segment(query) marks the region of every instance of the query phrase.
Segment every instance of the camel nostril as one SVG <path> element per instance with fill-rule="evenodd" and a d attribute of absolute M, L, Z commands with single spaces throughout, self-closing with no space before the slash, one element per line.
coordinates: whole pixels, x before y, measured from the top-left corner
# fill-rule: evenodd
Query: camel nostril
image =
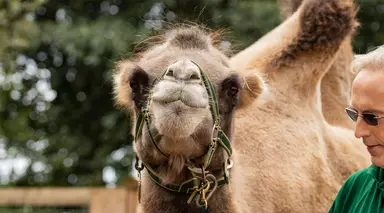
<path fill-rule="evenodd" d="M 193 73 L 190 77 L 190 79 L 199 80 L 200 79 L 199 75 L 194 73 L 194 75 Z"/>
<path fill-rule="evenodd" d="M 174 73 L 172 69 L 168 69 L 167 73 L 165 74 L 168 76 L 169 76 L 173 77 L 174 75 Z"/>

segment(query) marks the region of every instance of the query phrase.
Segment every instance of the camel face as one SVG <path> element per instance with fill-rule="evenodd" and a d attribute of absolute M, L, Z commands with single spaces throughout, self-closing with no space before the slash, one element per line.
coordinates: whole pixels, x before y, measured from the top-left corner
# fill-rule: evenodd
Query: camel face
<path fill-rule="evenodd" d="M 190 60 L 186 59 L 187 60 L 178 60 L 167 68 L 165 72 L 164 78 L 159 81 L 153 88 L 152 95 L 151 113 L 154 119 L 154 126 L 160 134 L 166 137 L 172 137 L 180 139 L 191 136 L 194 133 L 199 131 L 199 128 L 207 129 L 212 122 L 209 106 L 209 98 L 201 77 L 200 68 Z M 203 127 L 208 124 L 207 128 Z"/>
<path fill-rule="evenodd" d="M 146 155 L 151 155 L 154 161 L 161 157 L 152 146 L 152 139 L 148 129 L 162 151 L 171 156 L 178 156 L 189 159 L 205 154 L 207 147 L 211 141 L 212 128 L 214 123 L 212 113 L 211 98 L 208 92 L 208 87 L 204 82 L 203 75 L 209 79 L 215 92 L 215 97 L 220 114 L 221 128 L 230 136 L 232 115 L 239 98 L 241 87 L 240 77 L 228 68 L 228 60 L 226 56 L 213 47 L 209 35 L 196 28 L 174 29 L 165 34 L 163 42 L 152 47 L 133 62 L 124 61 L 119 64 L 120 72 L 115 77 L 117 103 L 124 107 L 134 106 L 136 115 L 145 108 L 150 116 L 150 126 L 144 125 L 136 140 L 140 144 L 145 148 Z M 154 152 L 147 153 L 149 148 Z"/>

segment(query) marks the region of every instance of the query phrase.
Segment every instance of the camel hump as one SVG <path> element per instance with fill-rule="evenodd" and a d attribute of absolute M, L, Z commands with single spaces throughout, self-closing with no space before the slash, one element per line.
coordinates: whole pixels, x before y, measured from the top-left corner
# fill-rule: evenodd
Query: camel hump
<path fill-rule="evenodd" d="M 351 0 L 308 0 L 299 9 L 300 14 L 299 15 L 300 25 L 298 34 L 290 44 L 281 52 L 280 56 L 276 59 L 275 63 L 284 63 L 297 58 L 303 53 L 318 52 L 325 54 L 329 53 L 331 55 L 336 52 L 343 40 L 349 35 L 353 34 L 358 24 L 355 18 L 356 12 L 357 11 L 355 6 Z"/>

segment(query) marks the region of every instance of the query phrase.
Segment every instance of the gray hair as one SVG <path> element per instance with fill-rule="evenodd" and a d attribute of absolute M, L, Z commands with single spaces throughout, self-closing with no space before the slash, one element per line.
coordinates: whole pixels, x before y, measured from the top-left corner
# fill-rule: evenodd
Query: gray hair
<path fill-rule="evenodd" d="M 366 54 L 356 55 L 352 64 L 352 72 L 357 73 L 364 69 L 368 69 L 372 71 L 382 71 L 384 74 L 384 45 L 378 47 L 372 51 L 371 51 Z"/>

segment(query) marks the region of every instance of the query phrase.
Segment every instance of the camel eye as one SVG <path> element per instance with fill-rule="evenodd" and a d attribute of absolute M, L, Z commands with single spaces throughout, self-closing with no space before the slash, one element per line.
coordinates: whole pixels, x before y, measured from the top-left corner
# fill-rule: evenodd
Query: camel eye
<path fill-rule="evenodd" d="M 134 81 L 132 79 L 132 82 L 131 80 L 129 84 L 132 90 L 132 91 L 136 92 L 139 88 L 138 84 Z"/>
<path fill-rule="evenodd" d="M 232 110 L 234 107 L 238 105 L 239 99 L 239 95 L 241 88 L 240 80 L 238 76 L 234 74 L 225 79 L 222 84 L 222 90 L 221 88 L 222 94 L 222 100 L 223 100 L 227 103 L 229 107 L 228 110 Z"/>
<path fill-rule="evenodd" d="M 234 86 L 232 86 L 230 92 L 232 96 L 236 96 L 238 94 L 239 90 L 239 88 Z"/>

